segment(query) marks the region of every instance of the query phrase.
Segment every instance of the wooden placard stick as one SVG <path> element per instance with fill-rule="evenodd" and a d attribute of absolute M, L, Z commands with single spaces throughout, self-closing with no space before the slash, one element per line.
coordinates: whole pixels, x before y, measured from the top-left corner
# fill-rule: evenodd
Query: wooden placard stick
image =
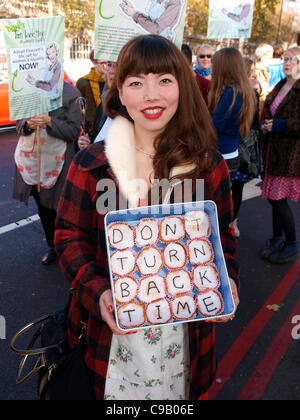
<path fill-rule="evenodd" d="M 36 133 L 37 147 L 37 189 L 39 193 L 41 189 L 41 152 L 40 133 L 40 128 L 38 125 Z"/>

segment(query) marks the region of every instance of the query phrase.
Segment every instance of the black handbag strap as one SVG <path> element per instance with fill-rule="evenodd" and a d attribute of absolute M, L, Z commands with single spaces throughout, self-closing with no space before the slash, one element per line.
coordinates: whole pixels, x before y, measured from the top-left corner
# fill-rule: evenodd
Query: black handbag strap
<path fill-rule="evenodd" d="M 45 347 L 35 349 L 31 349 L 41 334 L 41 329 L 38 330 L 34 335 L 29 345 L 26 349 L 20 349 L 15 346 L 16 341 L 26 332 L 36 325 L 37 325 L 49 319 L 54 318 L 54 314 L 48 314 L 30 323 L 17 332 L 11 340 L 10 345 L 11 350 L 18 354 L 23 356 L 38 355 L 50 350 L 59 348 L 59 344 L 56 344 Z"/>
<path fill-rule="evenodd" d="M 22 384 L 29 379 L 42 368 L 49 368 L 47 360 L 47 353 L 52 350 L 57 350 L 63 354 L 64 350 L 63 342 L 57 343 L 43 347 L 33 349 L 33 347 L 39 338 L 41 337 L 44 325 L 43 323 L 49 320 L 52 320 L 57 322 L 61 322 L 61 318 L 67 317 L 71 302 L 74 293 L 74 289 L 70 289 L 69 294 L 69 299 L 66 308 L 62 311 L 46 315 L 28 324 L 17 332 L 11 340 L 10 345 L 10 349 L 19 355 L 23 356 L 20 362 L 19 368 L 16 380 L 16 385 Z M 41 325 L 34 334 L 26 349 L 18 348 L 16 345 L 17 340 L 32 328 L 40 323 Z M 39 356 L 33 368 L 22 379 L 21 376 L 26 363 L 29 356 L 33 356 L 35 355 Z M 79 338 L 79 344 L 82 346 L 86 344 L 86 332 L 87 322 L 81 321 L 82 327 L 81 334 Z"/>
<path fill-rule="evenodd" d="M 56 318 L 58 312 L 54 313 L 48 314 L 28 324 L 16 333 L 10 342 L 10 346 L 11 350 L 20 355 L 25 356 L 42 354 L 49 350 L 56 349 L 60 347 L 59 343 L 45 347 L 40 348 L 36 349 L 32 349 L 33 346 L 39 337 L 40 337 L 42 328 L 39 328 L 33 337 L 27 348 L 28 349 L 18 349 L 15 345 L 16 341 L 25 333 L 33 327 L 39 324 L 48 320 Z M 69 298 L 64 312 L 67 316 L 75 289 L 71 288 L 68 293 L 69 293 Z"/>

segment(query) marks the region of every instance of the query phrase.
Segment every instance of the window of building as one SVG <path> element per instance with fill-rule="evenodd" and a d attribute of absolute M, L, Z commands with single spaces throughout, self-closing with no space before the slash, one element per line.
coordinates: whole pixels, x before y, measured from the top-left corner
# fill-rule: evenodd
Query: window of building
<path fill-rule="evenodd" d="M 92 49 L 92 44 L 90 39 L 84 39 L 74 38 L 72 42 L 72 46 L 70 52 L 70 58 L 73 59 L 88 59 L 91 51 Z"/>

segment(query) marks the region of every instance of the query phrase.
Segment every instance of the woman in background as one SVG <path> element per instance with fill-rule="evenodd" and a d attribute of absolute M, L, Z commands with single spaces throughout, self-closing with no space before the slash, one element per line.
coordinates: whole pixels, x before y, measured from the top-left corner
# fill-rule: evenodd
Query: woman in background
<path fill-rule="evenodd" d="M 238 148 L 241 136 L 245 136 L 249 133 L 253 120 L 254 113 L 256 108 L 256 99 L 255 94 L 249 80 L 241 53 L 236 48 L 225 48 L 216 52 L 213 57 L 212 64 L 212 80 L 208 98 L 208 105 L 212 115 L 213 123 L 218 134 L 219 139 L 219 150 L 226 161 L 232 177 L 235 175 L 239 167 L 239 153 Z"/>
<path fill-rule="evenodd" d="M 273 227 L 273 237 L 268 241 L 266 246 L 261 253 L 261 257 L 273 263 L 285 263 L 299 256 L 299 245 L 296 238 L 296 231 L 294 217 L 288 202 L 289 198 L 295 202 L 300 202 L 300 79 L 300 47 L 295 47 L 287 50 L 284 55 L 284 63 L 283 67 L 286 78 L 279 82 L 266 99 L 264 114 L 265 119 L 262 125 L 264 136 L 263 140 L 265 171 L 262 189 L 262 198 L 268 200 L 272 207 Z"/>
<path fill-rule="evenodd" d="M 198 48 L 197 53 L 196 64 L 194 68 L 194 71 L 201 76 L 209 80 L 211 80 L 212 67 L 212 59 L 214 52 L 211 46 L 207 44 L 203 44 L 205 45 L 202 45 Z"/>
<path fill-rule="evenodd" d="M 17 121 L 16 126 L 17 131 L 20 136 L 15 155 L 16 166 L 14 179 L 13 198 L 27 204 L 30 196 L 34 198 L 38 207 L 38 211 L 45 234 L 47 244 L 49 249 L 43 257 L 41 262 L 44 266 L 52 264 L 57 258 L 54 246 L 54 238 L 56 211 L 70 164 L 74 157 L 76 142 L 80 132 L 80 127 L 83 117 L 77 100 L 81 96 L 78 89 L 64 81 L 63 94 L 63 106 L 48 113 Z M 37 186 L 37 144 L 36 135 L 38 126 L 40 130 L 41 152 L 41 188 L 39 193 Z"/>

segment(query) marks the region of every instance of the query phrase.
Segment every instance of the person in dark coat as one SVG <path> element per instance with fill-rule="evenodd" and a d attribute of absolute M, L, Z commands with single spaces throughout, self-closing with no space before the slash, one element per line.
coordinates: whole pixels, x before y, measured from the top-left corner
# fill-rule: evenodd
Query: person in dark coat
<path fill-rule="evenodd" d="M 80 90 L 82 97 L 86 100 L 85 121 L 84 126 L 83 126 L 85 133 L 91 135 L 93 131 L 93 125 L 97 109 L 101 103 L 101 95 L 103 91 L 105 83 L 105 67 L 106 61 L 99 59 L 95 59 L 94 54 L 94 50 L 92 50 L 90 54 L 90 59 L 93 65 L 89 73 L 82 77 L 78 79 L 76 83 L 76 87 Z"/>
<path fill-rule="evenodd" d="M 68 170 L 69 166 L 75 155 L 75 147 L 80 131 L 82 115 L 78 100 L 81 95 L 77 88 L 64 82 L 63 89 L 63 107 L 35 117 L 17 121 L 16 126 L 17 132 L 20 136 L 15 155 L 16 163 L 13 188 L 13 198 L 27 204 L 30 196 L 34 198 L 38 207 L 38 211 L 45 234 L 49 249 L 42 259 L 42 264 L 48 265 L 56 260 L 56 254 L 54 248 L 54 235 L 56 211 Z M 41 189 L 38 193 L 37 183 L 36 129 L 39 125 L 41 132 Z"/>
<path fill-rule="evenodd" d="M 262 187 L 262 198 L 268 200 L 272 207 L 273 227 L 273 235 L 261 253 L 261 257 L 273 263 L 285 263 L 296 258 L 300 253 L 299 245 L 297 241 L 294 217 L 288 201 L 300 202 L 300 79 L 299 63 L 300 47 L 294 47 L 287 50 L 284 55 L 284 63 L 283 67 L 286 78 L 279 82 L 266 98 L 262 128 L 264 135 L 263 139 L 264 157 L 264 179 Z"/>
<path fill-rule="evenodd" d="M 98 136 L 105 124 L 107 120 L 107 116 L 105 114 L 104 109 L 104 105 L 103 105 L 105 97 L 108 91 L 112 85 L 115 75 L 116 69 L 116 63 L 108 61 L 105 66 L 106 71 L 105 78 L 105 85 L 102 92 L 101 97 L 101 102 L 97 108 L 95 117 L 93 125 L 93 130 L 91 134 L 86 133 L 85 135 L 81 135 L 77 141 L 79 151 L 84 149 L 95 142 L 100 141 Z"/>

